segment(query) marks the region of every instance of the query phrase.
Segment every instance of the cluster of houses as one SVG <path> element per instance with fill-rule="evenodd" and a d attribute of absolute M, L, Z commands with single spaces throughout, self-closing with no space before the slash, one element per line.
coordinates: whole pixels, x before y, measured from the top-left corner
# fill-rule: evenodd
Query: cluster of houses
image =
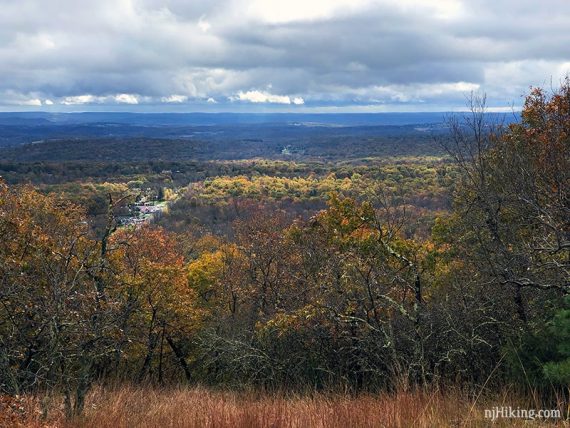
<path fill-rule="evenodd" d="M 129 214 L 118 218 L 118 221 L 121 226 L 139 226 L 143 224 L 149 223 L 159 218 L 167 208 L 166 202 L 150 201 L 140 201 L 136 203 L 128 206 Z"/>

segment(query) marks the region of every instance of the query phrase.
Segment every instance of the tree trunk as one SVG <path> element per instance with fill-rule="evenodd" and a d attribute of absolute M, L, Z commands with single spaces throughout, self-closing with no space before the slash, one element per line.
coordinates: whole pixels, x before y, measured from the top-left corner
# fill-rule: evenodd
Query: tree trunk
<path fill-rule="evenodd" d="M 185 374 L 187 381 L 191 381 L 192 378 L 191 374 L 190 369 L 181 350 L 174 342 L 171 336 L 166 335 L 167 342 L 176 356 Z"/>

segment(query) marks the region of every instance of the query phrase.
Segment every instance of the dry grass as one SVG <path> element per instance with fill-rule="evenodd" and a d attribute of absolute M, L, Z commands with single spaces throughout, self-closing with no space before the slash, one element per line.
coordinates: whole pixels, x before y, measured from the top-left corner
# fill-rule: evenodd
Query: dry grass
<path fill-rule="evenodd" d="M 166 389 L 123 386 L 112 389 L 96 388 L 90 393 L 84 417 L 71 421 L 65 421 L 60 404 L 54 400 L 52 413 L 47 421 L 41 421 L 38 397 L 21 397 L 10 402 L 6 399 L 0 401 L 0 426 L 59 427 L 126 427 L 234 427 L 239 428 L 272 427 L 464 427 L 509 426 L 549 426 L 545 421 L 528 421 L 513 419 L 502 419 L 493 424 L 484 417 L 484 409 L 496 406 L 509 406 L 532 409 L 538 407 L 531 401 L 517 400 L 507 394 L 494 398 L 481 398 L 476 402 L 456 393 L 444 395 L 438 392 L 403 392 L 392 394 L 351 396 L 314 394 L 310 396 L 291 398 L 275 395 L 213 391 L 203 388 L 182 388 Z M 549 420 L 551 426 L 570 426 L 569 421 Z"/>

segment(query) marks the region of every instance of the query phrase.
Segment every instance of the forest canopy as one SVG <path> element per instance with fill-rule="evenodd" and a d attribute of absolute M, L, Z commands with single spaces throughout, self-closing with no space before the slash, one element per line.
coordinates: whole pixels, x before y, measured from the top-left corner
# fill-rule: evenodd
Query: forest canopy
<path fill-rule="evenodd" d="M 304 389 L 366 391 L 392 390 L 401 385 L 504 385 L 513 383 L 522 388 L 564 388 L 570 381 L 570 83 L 567 79 L 559 90 L 551 94 L 536 88 L 527 97 L 520 121 L 507 125 L 488 123 L 483 102 L 474 97 L 470 116 L 451 118 L 449 134 L 437 136 L 445 156 L 385 163 L 377 159 L 336 166 L 310 163 L 263 161 L 214 164 L 216 173 L 203 175 L 186 187 L 173 185 L 177 173 L 160 165 L 152 173 L 152 185 L 146 185 L 148 165 L 137 172 L 140 183 L 113 182 L 65 184 L 62 188 L 0 183 L 0 391 L 12 395 L 38 391 L 59 391 L 64 395 L 67 414 L 81 414 L 87 393 L 95 382 L 113 381 L 204 384 L 298 391 Z M 171 190 L 171 212 L 159 220 L 134 227 L 120 226 L 119 213 L 144 190 L 139 206 L 164 197 L 164 188 Z M 215 215 L 224 227 L 212 227 Z"/>

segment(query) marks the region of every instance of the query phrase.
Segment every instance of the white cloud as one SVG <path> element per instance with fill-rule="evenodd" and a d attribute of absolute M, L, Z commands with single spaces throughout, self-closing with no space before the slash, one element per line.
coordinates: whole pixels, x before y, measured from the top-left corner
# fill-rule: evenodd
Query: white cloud
<path fill-rule="evenodd" d="M 19 103 L 20 105 L 29 106 L 42 106 L 42 101 L 39 99 L 37 99 L 33 98 L 35 99 L 24 100 Z"/>
<path fill-rule="evenodd" d="M 271 23 L 284 23 L 294 21 L 307 21 L 330 18 L 338 14 L 344 14 L 360 10 L 375 2 L 370 0 L 264 0 L 254 0 L 248 5 L 247 12 L 253 17 Z"/>
<path fill-rule="evenodd" d="M 234 96 L 228 98 L 232 101 L 245 101 L 253 103 L 260 103 L 283 104 L 291 104 L 300 105 L 304 104 L 304 99 L 300 97 L 296 97 L 292 100 L 290 96 L 284 95 L 276 95 L 265 91 L 252 90 L 246 92 L 240 91 Z"/>
<path fill-rule="evenodd" d="M 188 97 L 184 95 L 169 95 L 171 96 L 161 98 L 161 101 L 165 103 L 183 103 L 187 101 Z"/>
<path fill-rule="evenodd" d="M 280 24 L 298 21 L 308 21 L 323 20 L 352 15 L 361 13 L 381 7 L 391 10 L 398 10 L 403 13 L 420 13 L 426 16 L 444 20 L 451 20 L 460 17 L 464 10 L 461 0 L 434 0 L 430 1 L 412 0 L 286 0 L 254 0 L 248 3 L 247 12 L 251 17 L 273 24 Z"/>
<path fill-rule="evenodd" d="M 206 106 L 211 98 L 220 104 L 219 109 L 255 110 L 256 106 L 274 104 L 275 109 L 299 108 L 309 98 L 311 107 L 388 105 L 443 106 L 464 106 L 464 94 L 473 90 L 487 92 L 489 101 L 501 106 L 518 103 L 531 85 L 545 86 L 556 85 L 562 76 L 570 71 L 568 48 L 570 44 L 570 0 L 551 0 L 552 8 L 534 0 L 284 0 L 99 0 L 87 3 L 74 0 L 57 0 L 57 7 L 45 7 L 46 0 L 0 1 L 0 106 L 12 106 L 51 101 L 60 106 L 120 105 L 128 110 L 138 104 L 150 109 L 163 103 L 165 109 L 185 108 L 190 104 Z"/>
<path fill-rule="evenodd" d="M 205 33 L 209 31 L 211 27 L 211 24 L 207 21 L 205 19 L 205 15 L 202 15 L 199 20 L 197 25 L 200 30 Z"/>
<path fill-rule="evenodd" d="M 118 94 L 113 97 L 113 98 L 117 103 L 132 104 L 138 104 L 138 100 L 137 96 L 130 94 Z"/>
<path fill-rule="evenodd" d="M 92 95 L 88 94 L 84 95 L 74 96 L 70 96 L 66 97 L 61 101 L 61 104 L 68 105 L 76 105 L 89 104 L 94 103 L 101 102 L 101 97 L 96 97 Z"/>
<path fill-rule="evenodd" d="M 451 83 L 432 84 L 426 85 L 420 85 L 417 90 L 417 95 L 420 97 L 430 97 L 452 93 L 468 93 L 473 91 L 477 91 L 480 89 L 481 85 L 477 83 L 467 82 L 455 82 Z"/>
<path fill-rule="evenodd" d="M 460 0 L 437 0 L 433 1 L 403 0 L 383 0 L 376 3 L 383 3 L 407 13 L 417 13 L 419 12 L 426 16 L 432 16 L 437 19 L 448 20 L 459 18 L 464 11 L 465 8 Z"/>
<path fill-rule="evenodd" d="M 471 92 L 478 92 L 481 88 L 480 84 L 468 82 L 451 82 L 449 83 L 417 84 L 375 85 L 365 87 L 353 88 L 343 86 L 327 88 L 328 92 L 335 94 L 340 94 L 341 99 L 344 97 L 350 97 L 355 103 L 365 105 L 369 103 L 385 104 L 390 103 L 424 103 L 430 100 L 435 100 L 443 98 L 450 98 L 455 99 L 458 97 L 463 98 Z"/>
<path fill-rule="evenodd" d="M 52 100 L 48 99 L 46 99 L 45 101 L 44 99 L 44 104 L 47 105 L 51 106 L 52 105 L 54 104 Z"/>
<path fill-rule="evenodd" d="M 96 104 L 114 103 L 125 104 L 130 104 L 134 105 L 139 103 L 138 97 L 136 95 L 123 93 L 110 96 L 96 96 L 91 94 L 87 94 L 75 96 L 71 96 L 65 97 L 61 100 L 61 104 L 66 105 L 73 105 Z"/>
<path fill-rule="evenodd" d="M 207 103 L 213 104 L 217 104 L 217 101 L 213 98 L 211 97 L 207 99 Z"/>

